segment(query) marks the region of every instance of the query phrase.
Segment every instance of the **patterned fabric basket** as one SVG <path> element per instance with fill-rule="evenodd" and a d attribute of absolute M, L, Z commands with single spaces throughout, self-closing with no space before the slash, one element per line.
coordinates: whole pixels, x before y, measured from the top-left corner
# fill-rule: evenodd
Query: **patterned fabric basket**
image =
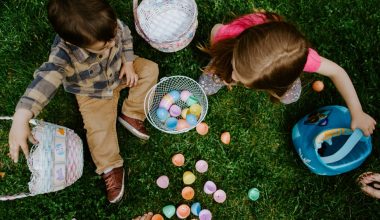
<path fill-rule="evenodd" d="M 192 129 L 201 122 L 202 122 L 206 115 L 208 110 L 208 100 L 206 95 L 204 91 L 200 85 L 194 80 L 188 77 L 184 76 L 172 76 L 162 78 L 159 83 L 158 83 L 149 90 L 144 100 L 144 108 L 145 114 L 149 122 L 157 129 L 166 133 L 173 134 L 177 134 L 186 132 Z M 156 113 L 160 103 L 164 96 L 174 90 L 181 91 L 186 90 L 190 92 L 195 97 L 202 109 L 201 113 L 198 119 L 196 124 L 187 128 L 179 130 L 174 130 L 168 129 L 162 121 L 157 117 Z M 182 110 L 183 109 L 188 107 L 188 105 L 180 99 L 175 104 L 179 106 Z"/>
<path fill-rule="evenodd" d="M 139 6 L 138 4 L 138 0 L 133 0 L 133 9 L 136 29 L 137 33 L 149 43 L 153 47 L 163 52 L 175 52 L 181 50 L 189 44 L 193 38 L 198 24 L 197 15 L 197 6 L 194 0 L 143 0 Z"/>
<path fill-rule="evenodd" d="M 34 119 L 30 120 L 30 122 L 33 126 L 32 133 L 38 144 L 32 146 L 29 156 L 27 160 L 28 167 L 31 172 L 31 178 L 28 184 L 30 192 L 9 196 L 0 196 L 0 201 L 12 200 L 61 190 L 77 181 L 82 176 L 83 166 L 83 143 L 79 136 L 72 130 L 65 127 L 49 123 Z M 13 119 L 10 117 L 0 117 L 0 119 Z"/>

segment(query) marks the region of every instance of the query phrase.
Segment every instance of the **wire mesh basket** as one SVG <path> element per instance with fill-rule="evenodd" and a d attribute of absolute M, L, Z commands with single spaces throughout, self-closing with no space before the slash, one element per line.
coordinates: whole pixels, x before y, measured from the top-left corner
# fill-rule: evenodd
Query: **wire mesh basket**
<path fill-rule="evenodd" d="M 133 9 L 136 29 L 137 33 L 149 43 L 153 47 L 163 52 L 174 52 L 182 49 L 188 45 L 194 37 L 196 29 L 198 25 L 197 14 L 198 16 L 197 6 L 194 0 L 143 0 L 138 6 L 138 0 L 133 0 Z"/>
<path fill-rule="evenodd" d="M 162 78 L 159 83 L 158 83 L 149 90 L 145 98 L 144 103 L 144 108 L 145 114 L 149 122 L 157 129 L 166 133 L 173 134 L 177 134 L 186 132 L 192 129 L 201 122 L 203 121 L 207 113 L 208 107 L 208 102 L 207 97 L 204 91 L 198 83 L 194 80 L 188 77 L 184 76 L 173 76 Z M 157 115 L 157 111 L 160 107 L 160 103 L 164 96 L 174 90 L 177 91 L 188 91 L 194 96 L 198 103 L 201 107 L 201 111 L 196 123 L 186 128 L 178 130 L 169 129 L 166 125 Z M 178 106 L 182 109 L 188 108 L 190 106 L 185 102 L 180 99 L 173 104 Z M 180 118 L 181 116 L 176 117 Z"/>
<path fill-rule="evenodd" d="M 0 195 L 0 201 L 12 200 L 61 190 L 69 186 L 78 180 L 82 176 L 83 170 L 83 143 L 79 136 L 72 130 L 68 128 L 50 123 L 34 119 L 30 120 L 30 124 L 35 125 L 32 129 L 32 134 L 38 143 L 32 146 L 27 162 L 28 167 L 31 172 L 30 182 L 28 184 L 30 192 L 13 195 Z M 12 120 L 12 117 L 0 117 L 0 120 Z"/>

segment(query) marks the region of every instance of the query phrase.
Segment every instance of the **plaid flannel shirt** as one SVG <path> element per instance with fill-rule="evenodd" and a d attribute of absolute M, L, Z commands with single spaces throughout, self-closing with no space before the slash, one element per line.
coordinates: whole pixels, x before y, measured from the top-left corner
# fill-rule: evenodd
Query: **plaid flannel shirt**
<path fill-rule="evenodd" d="M 114 89 L 120 84 L 119 73 L 122 63 L 134 60 L 132 37 L 129 28 L 118 19 L 118 30 L 115 39 L 115 46 L 111 48 L 109 57 L 92 53 L 82 48 L 67 43 L 57 35 L 52 46 L 48 61 L 42 64 L 34 73 L 34 78 L 17 104 L 16 109 L 27 109 L 33 112 L 36 117 L 40 112 L 51 100 L 62 83 L 66 92 L 96 98 L 112 98 Z"/>

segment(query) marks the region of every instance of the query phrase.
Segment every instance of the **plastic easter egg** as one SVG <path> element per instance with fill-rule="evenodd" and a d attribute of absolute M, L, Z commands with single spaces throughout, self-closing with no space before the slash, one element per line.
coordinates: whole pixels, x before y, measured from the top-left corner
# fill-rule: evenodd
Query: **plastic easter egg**
<path fill-rule="evenodd" d="M 186 119 L 186 117 L 189 113 L 190 114 L 189 108 L 184 108 L 181 113 L 181 117 L 184 119 Z"/>
<path fill-rule="evenodd" d="M 201 114 L 202 112 L 202 107 L 198 104 L 195 104 L 191 105 L 189 109 L 191 114 L 194 114 L 198 119 Z"/>
<path fill-rule="evenodd" d="M 199 216 L 199 214 L 201 210 L 201 206 L 199 202 L 196 202 L 192 204 L 191 207 L 191 213 L 196 216 Z"/>
<path fill-rule="evenodd" d="M 197 120 L 196 116 L 192 114 L 188 114 L 186 117 L 186 120 L 190 126 L 195 126 L 197 124 Z"/>
<path fill-rule="evenodd" d="M 209 127 L 208 126 L 205 122 L 203 122 L 199 123 L 196 127 L 196 130 L 198 134 L 202 135 L 202 136 L 207 134 L 208 132 Z"/>
<path fill-rule="evenodd" d="M 206 209 L 204 209 L 200 211 L 199 216 L 199 220 L 210 220 L 212 219 L 212 215 L 210 211 Z"/>
<path fill-rule="evenodd" d="M 178 119 L 178 121 L 177 125 L 176 130 L 179 131 L 189 128 L 190 128 L 190 126 L 185 119 Z"/>
<path fill-rule="evenodd" d="M 224 144 L 228 145 L 230 142 L 231 136 L 230 138 L 230 133 L 229 132 L 225 132 L 221 134 L 221 140 Z"/>
<path fill-rule="evenodd" d="M 177 105 L 172 105 L 169 110 L 170 116 L 175 117 L 179 116 L 180 114 L 181 116 L 181 111 L 182 111 L 180 107 Z"/>
<path fill-rule="evenodd" d="M 194 105 L 194 104 L 198 103 L 198 101 L 196 97 L 195 96 L 192 96 L 188 97 L 188 98 L 186 102 L 187 105 L 190 106 Z"/>
<path fill-rule="evenodd" d="M 183 175 L 183 180 L 184 184 L 189 185 L 195 182 L 196 178 L 196 176 L 190 171 L 185 171 Z"/>
<path fill-rule="evenodd" d="M 324 88 L 324 83 L 322 81 L 318 80 L 317 80 L 313 82 L 312 87 L 315 92 L 321 92 Z"/>
<path fill-rule="evenodd" d="M 180 154 L 175 154 L 172 158 L 172 162 L 174 165 L 179 167 L 184 165 L 185 159 L 184 155 L 179 153 Z"/>
<path fill-rule="evenodd" d="M 159 104 L 160 109 L 161 108 L 165 108 L 163 109 L 169 110 L 170 107 L 174 102 L 173 98 L 169 95 L 168 94 L 164 96 L 161 100 Z"/>
<path fill-rule="evenodd" d="M 195 166 L 197 171 L 200 173 L 205 173 L 208 169 L 208 163 L 204 160 L 199 160 L 197 161 Z"/>
<path fill-rule="evenodd" d="M 167 128 L 171 130 L 172 130 L 176 129 L 178 121 L 179 120 L 173 117 L 169 117 L 166 121 L 166 123 L 165 123 Z"/>
<path fill-rule="evenodd" d="M 183 204 L 181 205 L 177 208 L 177 209 L 176 213 L 178 218 L 183 219 L 187 218 L 190 214 L 190 207 L 188 205 L 184 204 Z"/>
<path fill-rule="evenodd" d="M 214 193 L 217 189 L 216 184 L 212 181 L 207 181 L 204 185 L 204 191 L 206 194 L 210 194 Z"/>
<path fill-rule="evenodd" d="M 156 112 L 156 115 L 161 122 L 165 122 L 169 116 L 169 112 L 164 108 L 158 108 Z"/>
<path fill-rule="evenodd" d="M 190 200 L 193 199 L 193 198 L 195 194 L 195 192 L 193 188 L 189 186 L 187 186 L 183 188 L 181 193 L 182 197 L 186 200 Z"/>
<path fill-rule="evenodd" d="M 174 205 L 168 205 L 164 207 L 163 206 L 162 212 L 163 210 L 163 214 L 166 215 L 164 216 L 170 219 L 172 217 L 173 217 L 176 211 L 176 209 Z"/>
<path fill-rule="evenodd" d="M 213 195 L 214 201 L 216 201 L 218 203 L 223 203 L 226 199 L 226 194 L 223 190 L 219 189 L 220 190 L 215 191 Z"/>
<path fill-rule="evenodd" d="M 164 220 L 163 216 L 159 214 L 156 214 L 152 216 L 151 220 Z"/>
<path fill-rule="evenodd" d="M 177 90 L 173 90 L 169 92 L 169 94 L 173 99 L 174 102 L 177 102 L 180 98 L 180 94 Z"/>
<path fill-rule="evenodd" d="M 180 95 L 181 100 L 184 102 L 186 102 L 189 97 L 192 96 L 192 93 L 187 90 L 183 90 Z"/>
<path fill-rule="evenodd" d="M 156 183 L 160 188 L 165 189 L 168 187 L 169 183 L 169 178 L 167 176 L 163 175 L 164 176 L 160 176 L 156 181 Z"/>
<path fill-rule="evenodd" d="M 258 200 L 258 199 L 260 195 L 260 193 L 258 189 L 256 188 L 251 188 L 248 192 L 248 196 L 250 200 L 254 201 Z"/>

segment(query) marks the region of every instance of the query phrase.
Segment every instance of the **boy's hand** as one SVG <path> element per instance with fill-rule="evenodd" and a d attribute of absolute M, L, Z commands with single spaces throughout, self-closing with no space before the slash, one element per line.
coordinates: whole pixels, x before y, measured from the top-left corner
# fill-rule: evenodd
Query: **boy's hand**
<path fill-rule="evenodd" d="M 363 132 L 365 136 L 368 136 L 372 134 L 375 129 L 376 121 L 370 116 L 362 111 L 360 111 L 356 113 L 352 113 L 351 129 L 353 130 L 357 128 L 360 128 Z"/>
<path fill-rule="evenodd" d="M 132 87 L 137 85 L 138 80 L 138 76 L 135 72 L 133 65 L 133 62 L 127 62 L 125 63 L 123 62 L 121 67 L 119 79 L 121 79 L 125 76 L 124 84 L 125 83 L 126 83 L 128 87 Z"/>
<path fill-rule="evenodd" d="M 29 125 L 29 121 L 33 116 L 32 112 L 28 110 L 22 109 L 18 109 L 20 110 L 17 110 L 13 117 L 13 121 L 9 135 L 9 139 L 10 155 L 11 159 L 16 163 L 17 163 L 19 158 L 19 154 L 20 146 L 26 158 L 29 154 L 29 148 L 27 143 L 27 139 L 34 144 L 38 142 L 32 137 Z"/>

